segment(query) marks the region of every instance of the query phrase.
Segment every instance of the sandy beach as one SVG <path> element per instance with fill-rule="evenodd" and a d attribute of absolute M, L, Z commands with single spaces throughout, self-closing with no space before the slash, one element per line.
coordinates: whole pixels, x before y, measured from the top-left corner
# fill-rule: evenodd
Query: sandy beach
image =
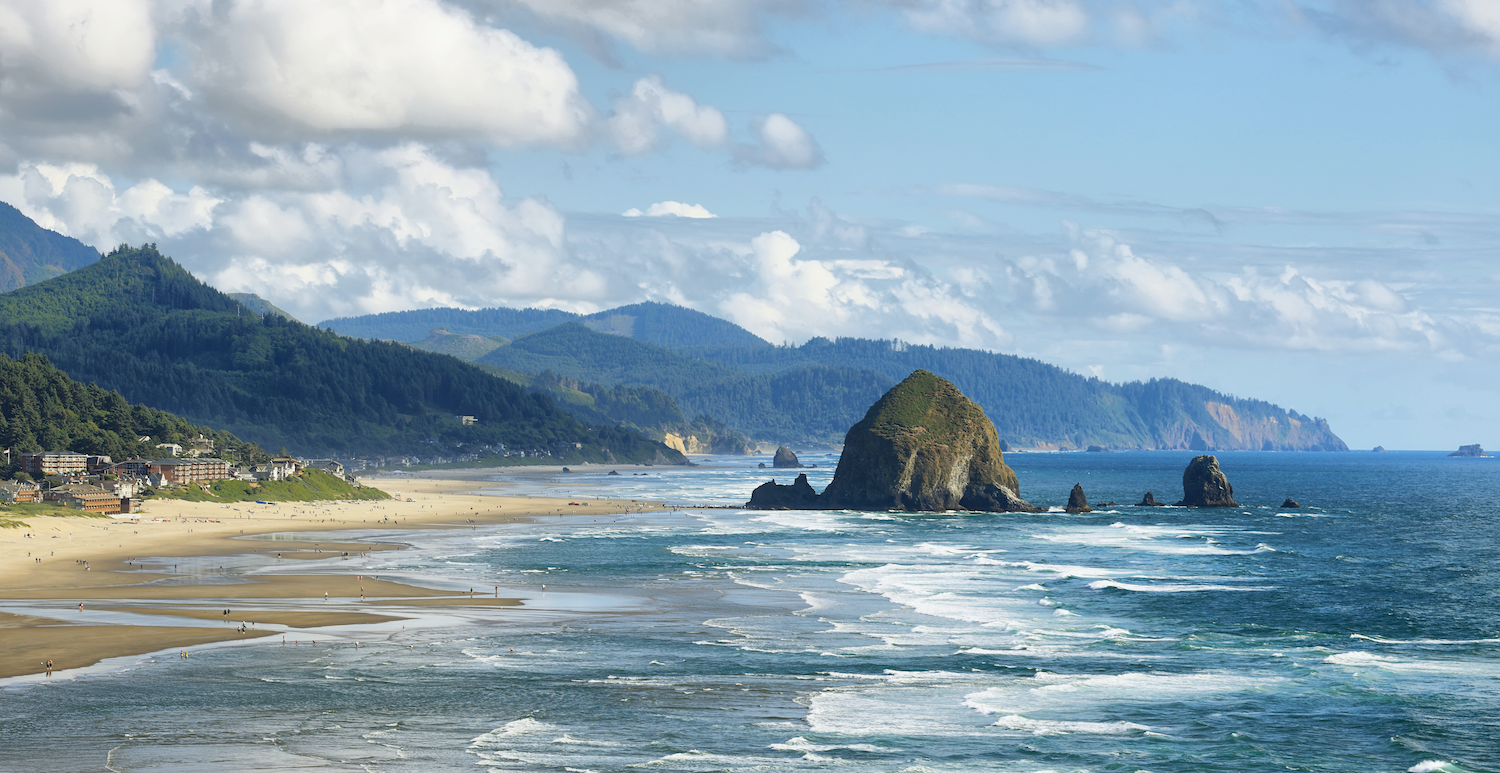
<path fill-rule="evenodd" d="M 480 495 L 471 492 L 505 486 L 489 479 L 510 470 L 463 470 L 461 480 L 435 474 L 373 478 L 361 481 L 392 494 L 391 500 L 323 503 L 227 504 L 152 499 L 130 517 L 46 516 L 24 518 L 24 527 L 0 529 L 0 602 L 56 602 L 49 612 L 80 605 L 77 619 L 0 611 L 0 678 L 43 672 L 49 659 L 56 670 L 91 665 L 104 659 L 267 635 L 270 630 L 240 630 L 239 622 L 301 629 L 391 621 L 389 607 L 518 606 L 517 599 L 422 587 L 390 575 L 378 578 L 352 571 L 226 577 L 215 559 L 252 557 L 268 564 L 356 557 L 363 551 L 400 549 L 401 545 L 340 541 L 339 531 L 448 529 L 517 522 L 564 514 L 603 515 L 661 509 L 659 504 L 635 501 Z M 95 622 L 96 611 L 172 618 L 170 626 Z M 328 611 L 308 611 L 306 602 L 326 600 Z M 230 612 L 205 607 L 209 600 L 221 601 Z M 350 605 L 381 608 L 367 613 Z M 252 538 L 277 533 L 276 541 Z"/>

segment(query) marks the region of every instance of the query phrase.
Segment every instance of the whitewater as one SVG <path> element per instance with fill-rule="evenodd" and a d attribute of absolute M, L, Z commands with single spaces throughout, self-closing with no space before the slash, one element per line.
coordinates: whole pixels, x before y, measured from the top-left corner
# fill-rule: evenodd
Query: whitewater
<path fill-rule="evenodd" d="M 531 771 L 1004 771 L 1013 773 L 1247 771 L 1498 771 L 1500 763 L 1500 460 L 1450 459 L 1438 453 L 1219 454 L 1242 507 L 1210 510 L 1129 507 L 1150 489 L 1160 501 L 1176 501 L 1189 452 L 1007 454 L 1028 500 L 1054 508 L 1039 514 L 760 512 L 738 509 L 756 484 L 788 472 L 757 468 L 756 458 L 712 458 L 693 468 L 625 468 L 532 477 L 497 476 L 490 492 L 667 501 L 670 511 L 597 518 L 567 515 L 525 523 L 437 532 L 371 531 L 361 537 L 411 546 L 362 558 L 361 571 L 525 598 L 522 608 L 422 610 L 404 622 L 322 629 L 316 646 L 274 647 L 237 644 L 202 649 L 190 661 L 163 655 L 116 659 L 65 679 L 0 682 L 0 770 Z M 1082 483 L 1097 511 L 1077 516 L 1059 512 L 1073 483 Z M 820 490 L 831 479 L 837 456 L 807 454 L 809 480 Z M 1305 507 L 1279 509 L 1287 496 Z"/>

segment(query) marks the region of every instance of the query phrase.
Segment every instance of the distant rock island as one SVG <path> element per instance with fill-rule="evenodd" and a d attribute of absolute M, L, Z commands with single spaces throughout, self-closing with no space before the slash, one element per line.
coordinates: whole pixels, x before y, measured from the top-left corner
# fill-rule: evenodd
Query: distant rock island
<path fill-rule="evenodd" d="M 1089 505 L 1085 493 L 1080 484 L 1075 484 L 1070 493 L 1065 512 L 1077 514 L 1093 512 Z"/>
<path fill-rule="evenodd" d="M 773 467 L 778 469 L 789 468 L 795 469 L 804 467 L 795 453 L 788 446 L 780 445 L 775 452 L 772 464 Z"/>
<path fill-rule="evenodd" d="M 1460 446 L 1458 450 L 1448 455 L 1450 457 L 1490 458 L 1493 458 L 1485 453 L 1480 444 L 1474 444 Z"/>
<path fill-rule="evenodd" d="M 1385 453 L 1388 451 L 1382 446 L 1378 445 L 1371 451 L 1374 453 Z"/>
<path fill-rule="evenodd" d="M 791 486 L 768 482 L 755 489 L 746 507 L 752 509 L 838 509 L 927 511 L 966 510 L 996 512 L 1042 512 L 1020 498 L 1018 481 L 1013 470 L 1005 464 L 996 429 L 980 407 L 962 394 L 952 383 L 920 369 L 886 392 L 846 434 L 844 449 L 832 482 L 819 496 L 801 474 Z"/>
<path fill-rule="evenodd" d="M 1184 499 L 1177 506 L 1202 507 L 1239 507 L 1233 498 L 1233 488 L 1219 467 L 1216 457 L 1211 455 L 1201 455 L 1194 458 L 1185 470 L 1183 477 Z"/>

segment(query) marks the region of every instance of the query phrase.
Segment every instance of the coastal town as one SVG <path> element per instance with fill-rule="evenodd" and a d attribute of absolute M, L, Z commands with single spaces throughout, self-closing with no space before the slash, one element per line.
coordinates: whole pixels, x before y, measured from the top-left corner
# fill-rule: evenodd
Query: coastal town
<path fill-rule="evenodd" d="M 173 456 L 155 459 L 134 458 L 117 462 L 106 455 L 91 455 L 66 451 L 37 451 L 18 454 L 20 470 L 12 480 L 0 482 L 0 504 L 48 503 L 55 506 L 103 515 L 137 512 L 147 493 L 166 488 L 196 486 L 206 492 L 210 483 L 225 480 L 240 480 L 255 485 L 288 480 L 308 469 L 321 470 L 357 485 L 342 463 L 332 459 L 303 459 L 279 457 L 260 464 L 235 464 L 220 458 L 197 455 Z M 182 446 L 162 443 L 159 448 L 173 454 L 183 452 Z"/>

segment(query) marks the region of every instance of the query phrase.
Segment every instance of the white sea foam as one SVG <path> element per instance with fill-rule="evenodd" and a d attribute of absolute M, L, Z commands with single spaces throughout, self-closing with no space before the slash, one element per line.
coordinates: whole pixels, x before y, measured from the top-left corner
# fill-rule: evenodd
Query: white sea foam
<path fill-rule="evenodd" d="M 1003 717 L 993 724 L 998 727 L 1029 732 L 1036 736 L 1069 733 L 1098 734 L 1105 735 L 1122 735 L 1150 730 L 1148 726 L 1127 722 L 1095 722 L 1038 720 L 1012 714 Z"/>
<path fill-rule="evenodd" d="M 769 748 L 780 751 L 807 752 L 827 752 L 841 750 L 848 750 L 875 753 L 887 753 L 901 751 L 897 749 L 867 744 L 818 744 L 810 741 L 804 737 L 799 736 L 790 739 L 783 743 L 771 744 Z"/>
<path fill-rule="evenodd" d="M 1088 584 L 1089 589 L 1102 590 L 1111 588 L 1139 592 L 1164 593 L 1172 593 L 1214 591 L 1260 591 L 1270 590 L 1274 588 L 1261 586 L 1236 586 L 1201 584 L 1182 584 L 1162 583 L 1152 584 L 1124 583 L 1111 580 L 1099 580 Z"/>
<path fill-rule="evenodd" d="M 1391 639 L 1360 634 L 1351 634 L 1350 638 L 1364 640 L 1384 644 L 1411 645 L 1459 645 L 1500 643 L 1500 639 L 1491 638 L 1485 639 Z"/>
<path fill-rule="evenodd" d="M 1445 761 L 1431 760 L 1427 760 L 1408 768 L 1408 773 L 1434 773 L 1448 769 L 1450 763 Z"/>

